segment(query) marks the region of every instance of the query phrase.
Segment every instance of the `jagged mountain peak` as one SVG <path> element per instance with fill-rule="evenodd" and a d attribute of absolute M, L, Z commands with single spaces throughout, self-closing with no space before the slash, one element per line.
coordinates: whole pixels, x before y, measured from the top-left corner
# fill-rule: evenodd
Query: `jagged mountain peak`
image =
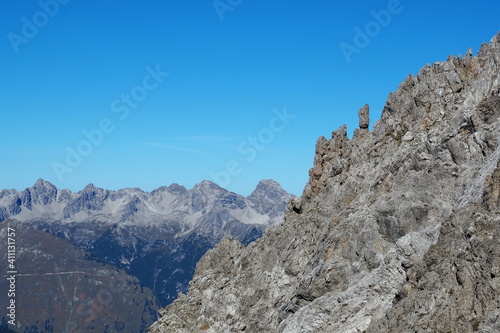
<path fill-rule="evenodd" d="M 210 181 L 205 180 L 195 185 L 191 190 L 186 193 L 190 207 L 192 212 L 198 212 L 205 213 L 212 210 L 217 206 L 219 199 L 229 192 L 229 191 Z"/>
<path fill-rule="evenodd" d="M 167 190 L 171 193 L 179 195 L 184 193 L 188 190 L 185 187 L 176 183 L 174 183 L 167 187 Z"/>
<path fill-rule="evenodd" d="M 227 192 L 227 190 L 221 187 L 217 184 L 211 181 L 207 180 L 204 180 L 194 186 L 193 190 L 197 191 L 206 192 Z"/>
<path fill-rule="evenodd" d="M 174 189 L 181 188 L 185 189 L 185 187 L 181 185 L 180 185 L 177 183 L 173 183 L 167 187 L 170 189 Z"/>
<path fill-rule="evenodd" d="M 57 188 L 51 183 L 40 178 L 34 185 L 19 193 L 20 200 L 24 206 L 30 209 L 33 204 L 38 204 L 47 205 L 56 200 L 58 192 Z"/>
<path fill-rule="evenodd" d="M 97 192 L 101 192 L 106 191 L 102 188 L 97 187 L 92 183 L 90 183 L 87 185 L 80 191 L 78 193 L 82 192 L 85 193 Z"/>
<path fill-rule="evenodd" d="M 274 180 L 272 179 L 268 179 L 266 180 L 261 180 L 257 185 L 253 192 L 251 193 L 249 197 L 250 197 L 254 195 L 263 194 L 271 192 L 283 192 L 284 190 L 280 184 Z"/>
<path fill-rule="evenodd" d="M 26 190 L 19 192 L 21 193 L 25 193 L 29 192 L 32 196 L 39 197 L 43 202 L 43 197 L 47 197 L 46 196 L 55 198 L 57 194 L 57 190 L 56 186 L 51 183 L 40 178 L 36 182 L 33 186 L 26 189 Z"/>
<path fill-rule="evenodd" d="M 439 61 L 432 64 L 427 64 L 421 68 L 416 76 L 411 74 L 401 83 L 396 92 L 390 94 L 383 109 L 381 118 L 374 126 L 374 135 L 380 135 L 403 135 L 408 132 L 422 131 L 429 127 L 429 121 L 447 121 L 453 126 L 459 126 L 463 121 L 465 117 L 471 116 L 472 112 L 471 107 L 492 93 L 490 90 L 491 86 L 477 84 L 478 78 L 484 73 L 490 73 L 499 62 L 500 32 L 487 43 L 483 43 L 480 48 L 476 57 L 468 56 L 469 52 L 464 56 L 449 56 L 446 61 Z M 449 107 L 452 106 L 460 107 L 462 112 L 457 112 Z"/>
<path fill-rule="evenodd" d="M 352 139 L 348 138 L 345 125 L 333 132 L 331 139 L 318 138 L 313 163 L 303 195 L 290 203 L 283 223 L 266 231 L 263 237 L 245 248 L 230 240 L 222 242 L 200 260 L 188 293 L 161 312 L 162 318 L 149 329 L 151 333 L 182 331 L 187 332 L 334 332 L 500 332 L 499 304 L 500 272 L 499 234 L 500 188 L 500 33 L 488 44 L 483 44 L 477 56 L 454 57 L 423 67 L 417 76 L 408 76 L 394 93 L 389 95 L 380 119 L 369 132 L 369 106 L 362 107 L 358 112 L 360 121 Z"/>
<path fill-rule="evenodd" d="M 161 186 L 157 188 L 152 191 L 151 192 L 152 195 L 157 195 L 166 192 L 176 195 L 180 195 L 186 193 L 188 190 L 183 186 L 176 183 L 172 183 L 171 185 L 167 186 Z"/>
<path fill-rule="evenodd" d="M 33 188 L 56 188 L 56 186 L 51 183 L 50 182 L 45 180 L 41 178 L 39 178 L 34 185 Z"/>
<path fill-rule="evenodd" d="M 281 204 L 277 204 L 277 202 L 289 202 L 294 196 L 290 194 L 283 189 L 279 183 L 271 179 L 266 180 L 261 180 L 258 184 L 253 192 L 247 197 L 250 202 L 252 207 L 258 211 L 264 214 L 270 214 L 270 213 L 274 215 L 273 211 L 278 212 L 282 211 L 285 207 Z"/>

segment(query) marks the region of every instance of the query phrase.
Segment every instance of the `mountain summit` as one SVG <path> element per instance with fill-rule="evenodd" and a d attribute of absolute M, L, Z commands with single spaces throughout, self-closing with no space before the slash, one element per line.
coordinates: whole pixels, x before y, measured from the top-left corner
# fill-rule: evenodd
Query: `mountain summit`
<path fill-rule="evenodd" d="M 150 333 L 169 332 L 428 332 L 500 332 L 500 33 L 488 44 L 484 43 L 475 57 L 471 52 L 423 67 L 416 76 L 409 75 L 394 93 L 389 95 L 380 119 L 369 132 L 369 107 L 365 106 L 359 110 L 360 126 L 350 141 L 345 126 L 333 132 L 331 139 L 320 137 L 317 142 L 313 168 L 309 172 L 309 180 L 301 197 L 293 200 L 287 208 L 285 222 L 266 231 L 263 237 L 246 247 L 228 237 L 200 260 L 188 294 L 182 296 L 161 312 L 162 318 L 149 329 Z"/>

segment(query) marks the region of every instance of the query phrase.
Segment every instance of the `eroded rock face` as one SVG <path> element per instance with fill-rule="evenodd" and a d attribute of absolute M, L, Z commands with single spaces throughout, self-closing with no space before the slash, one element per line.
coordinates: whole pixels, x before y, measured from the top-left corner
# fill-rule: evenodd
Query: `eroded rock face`
<path fill-rule="evenodd" d="M 500 220 L 499 216 L 500 180 L 500 103 L 500 33 L 488 44 L 483 44 L 477 56 L 449 57 L 447 61 L 425 66 L 416 77 L 410 75 L 388 99 L 380 118 L 371 132 L 361 133 L 368 121 L 360 122 L 360 130 L 349 140 L 345 126 L 333 132 L 331 139 L 319 137 L 313 167 L 302 197 L 293 200 L 288 207 L 284 223 L 268 230 L 262 238 L 245 248 L 234 239 L 226 239 L 201 259 L 188 293 L 161 312 L 162 318 L 150 328 L 150 332 L 494 332 L 500 331 Z"/>

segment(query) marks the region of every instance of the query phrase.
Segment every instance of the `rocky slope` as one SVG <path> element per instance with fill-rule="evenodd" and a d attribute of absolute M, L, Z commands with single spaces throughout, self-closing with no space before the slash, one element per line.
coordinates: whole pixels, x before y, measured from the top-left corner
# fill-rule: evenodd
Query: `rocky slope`
<path fill-rule="evenodd" d="M 21 223 L 13 220 L 8 220 L 0 224 L 0 268 L 3 273 L 14 270 L 8 267 L 7 234 L 14 230 L 15 261 L 11 261 L 15 268 L 15 280 L 8 280 L 2 275 L 0 282 L 0 289 L 4 295 L 0 298 L 0 307 L 5 310 L 9 305 L 10 299 L 15 299 L 16 310 L 15 317 L 16 327 L 6 322 L 14 318 L 6 318 L 7 310 L 0 314 L 4 328 L 14 329 L 18 332 L 110 332 L 144 332 L 148 325 L 156 319 L 160 304 L 149 288 L 142 287 L 138 279 L 113 266 L 94 262 L 86 259 L 84 251 L 72 245 L 67 241 L 53 236 L 47 233 L 27 227 Z M 7 290 L 13 290 L 15 294 L 8 297 Z M 10 282 L 14 282 L 14 289 Z M 8 278 L 13 276 L 7 273 Z"/>
<path fill-rule="evenodd" d="M 410 75 L 388 98 L 380 120 L 368 131 L 368 105 L 359 110 L 360 128 L 356 130 L 352 139 L 348 138 L 345 126 L 333 132 L 331 139 L 319 138 L 309 180 L 302 196 L 288 205 L 285 223 L 268 230 L 261 239 L 245 247 L 235 239 L 227 238 L 200 260 L 188 294 L 182 296 L 161 312 L 162 317 L 148 332 L 462 332 L 500 332 L 500 120 L 500 33 L 487 44 L 483 44 L 475 57 L 470 49 L 464 56 L 450 57 L 446 61 L 427 65 L 415 76 Z"/>

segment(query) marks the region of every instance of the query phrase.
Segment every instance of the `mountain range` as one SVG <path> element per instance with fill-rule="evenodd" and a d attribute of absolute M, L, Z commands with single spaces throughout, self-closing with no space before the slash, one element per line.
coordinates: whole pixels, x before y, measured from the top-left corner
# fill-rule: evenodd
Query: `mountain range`
<path fill-rule="evenodd" d="M 78 192 L 57 188 L 49 182 L 39 178 L 35 185 L 22 191 L 0 190 L 0 230 L 5 233 L 8 227 L 15 228 L 19 234 L 18 283 L 23 284 L 29 279 L 38 281 L 34 276 L 43 277 L 45 293 L 40 290 L 42 282 L 30 284 L 20 295 L 25 299 L 33 299 L 32 306 L 19 310 L 19 332 L 70 332 L 72 325 L 85 331 L 106 332 L 124 331 L 143 332 L 157 317 L 157 310 L 173 301 L 179 293 L 186 293 L 197 262 L 206 251 L 212 248 L 227 234 L 247 245 L 259 238 L 267 228 L 282 222 L 286 205 L 293 196 L 284 191 L 278 183 L 272 180 L 262 180 L 248 198 L 228 191 L 209 181 L 203 181 L 189 190 L 178 184 L 160 187 L 150 192 L 130 188 L 114 191 L 102 189 L 90 184 Z M 113 299 L 114 306 L 109 308 L 117 322 L 102 319 L 99 311 L 92 312 L 92 304 L 96 305 L 97 293 L 102 291 Z M 114 276 L 130 288 L 118 293 L 106 286 Z M 52 296 L 58 298 L 62 304 L 56 309 L 49 307 L 46 312 L 35 312 L 35 307 L 45 308 Z M 76 309 L 91 307 L 77 315 Z M 0 287 L 3 291 L 7 281 L 1 281 Z M 93 317 L 90 323 L 82 319 Z M 37 260 L 44 257 L 43 265 Z"/>

